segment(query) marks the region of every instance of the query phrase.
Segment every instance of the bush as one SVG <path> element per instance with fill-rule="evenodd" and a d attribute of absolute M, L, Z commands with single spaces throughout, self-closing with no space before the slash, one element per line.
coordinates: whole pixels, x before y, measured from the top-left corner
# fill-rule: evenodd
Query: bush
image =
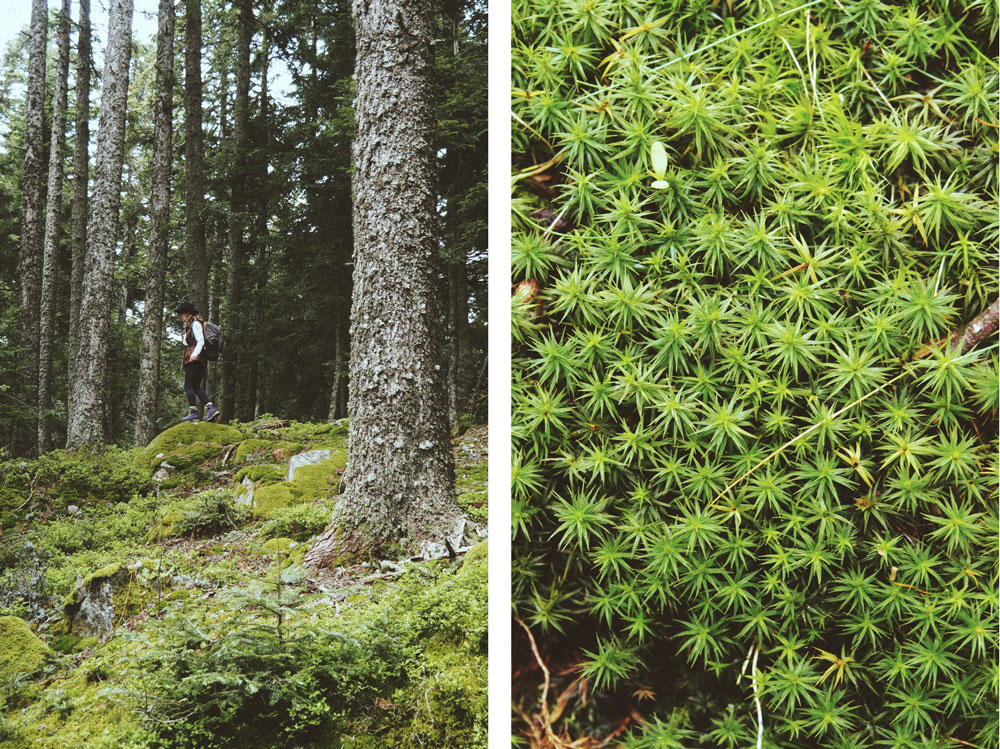
<path fill-rule="evenodd" d="M 13 511 L 19 507 L 21 514 L 41 509 L 62 512 L 70 505 L 84 506 L 95 504 L 126 502 L 135 495 L 147 493 L 151 487 L 151 473 L 139 460 L 140 451 L 122 449 L 111 446 L 101 453 L 94 453 L 84 450 L 75 451 L 55 450 L 35 460 L 11 460 L 0 462 L 0 510 Z"/>
<path fill-rule="evenodd" d="M 571 732 L 605 736 L 638 709 L 657 721 L 630 737 L 628 746 L 754 746 L 758 725 L 753 683 L 760 689 L 766 747 L 942 746 L 951 742 L 996 746 L 997 621 L 996 362 L 982 347 L 962 354 L 940 340 L 987 308 L 997 296 L 996 6 L 975 13 L 939 3 L 821 5 L 622 2 L 556 5 L 530 0 L 514 4 L 514 162 L 519 171 L 514 232 L 513 470 L 514 604 L 558 668 L 580 674 L 594 690 L 586 710 L 562 712 Z M 949 36 L 962 27 L 960 47 Z"/>
<path fill-rule="evenodd" d="M 135 696 L 149 707 L 150 727 L 165 745 L 205 749 L 243 745 L 300 745 L 311 737 L 383 735 L 387 729 L 401 733 L 384 745 L 485 746 L 485 658 L 486 590 L 485 563 L 453 571 L 418 570 L 379 590 L 357 597 L 337 614 L 324 599 L 300 607 L 297 596 L 281 589 L 296 582 L 301 573 L 293 567 L 282 572 L 283 584 L 219 593 L 210 616 L 176 612 L 128 637 L 139 640 L 132 676 L 148 690 Z M 435 714 L 416 725 L 417 713 L 426 712 L 429 699 Z M 390 702 L 396 707 L 379 710 L 373 706 Z"/>
<path fill-rule="evenodd" d="M 328 502 L 317 504 L 299 504 L 279 508 L 265 525 L 265 534 L 271 537 L 285 537 L 300 541 L 305 541 L 322 532 L 330 522 L 332 516 L 333 508 Z"/>

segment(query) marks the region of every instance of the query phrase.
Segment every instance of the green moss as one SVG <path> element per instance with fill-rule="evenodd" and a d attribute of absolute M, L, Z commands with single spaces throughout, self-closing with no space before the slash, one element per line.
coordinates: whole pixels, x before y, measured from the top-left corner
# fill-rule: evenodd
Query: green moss
<path fill-rule="evenodd" d="M 258 488 L 254 495 L 254 517 L 269 517 L 279 509 L 291 505 L 300 501 L 298 495 L 294 494 L 289 483 L 281 483 Z"/>
<path fill-rule="evenodd" d="M 262 550 L 271 554 L 283 553 L 298 545 L 297 542 L 289 538 L 275 538 L 263 543 Z"/>
<path fill-rule="evenodd" d="M 254 513 L 256 517 L 272 517 L 279 509 L 293 505 L 332 497 L 338 492 L 343 471 L 346 465 L 347 454 L 345 450 L 334 451 L 330 458 L 314 465 L 304 466 L 296 469 L 293 481 L 261 487 L 256 490 L 254 497 L 255 504 Z"/>
<path fill-rule="evenodd" d="M 87 679 L 86 669 L 81 668 L 67 679 L 55 682 L 42 692 L 34 703 L 27 708 L 8 716 L 13 735 L 9 740 L 0 739 L 0 749 L 21 749 L 27 746 L 35 746 L 53 749 L 143 749 L 151 745 L 151 738 L 141 725 L 139 715 L 129 708 L 127 701 L 111 699 L 106 695 L 107 684 L 100 681 L 92 683 Z"/>
<path fill-rule="evenodd" d="M 238 463 L 243 463 L 253 459 L 265 456 L 279 462 L 285 462 L 302 449 L 302 444 L 298 442 L 284 441 L 277 441 L 254 438 L 242 441 L 236 451 L 235 458 Z"/>
<path fill-rule="evenodd" d="M 474 545 L 466 554 L 462 564 L 463 569 L 478 563 L 484 563 L 488 562 L 488 541 L 483 541 Z"/>
<path fill-rule="evenodd" d="M 65 654 L 72 652 L 83 638 L 75 635 L 68 635 L 61 635 L 53 639 L 50 645 L 51 649 L 57 652 Z"/>
<path fill-rule="evenodd" d="M 238 486 L 245 477 L 261 485 L 266 485 L 276 483 L 283 481 L 288 472 L 281 467 L 273 465 L 251 465 L 241 468 L 234 476 L 233 483 Z"/>
<path fill-rule="evenodd" d="M 86 585 L 96 581 L 113 577 L 121 571 L 123 565 L 119 562 L 113 562 L 97 570 L 85 578 L 84 585 Z"/>
<path fill-rule="evenodd" d="M 156 437 L 143 452 L 143 459 L 148 467 L 153 468 L 163 462 L 183 470 L 200 464 L 222 453 L 225 448 L 243 440 L 242 432 L 232 427 L 208 422 L 178 424 L 166 430 Z"/>
<path fill-rule="evenodd" d="M 4 615 L 0 620 L 0 684 L 18 675 L 29 675 L 35 673 L 54 655 L 53 651 L 38 638 L 22 618 Z"/>

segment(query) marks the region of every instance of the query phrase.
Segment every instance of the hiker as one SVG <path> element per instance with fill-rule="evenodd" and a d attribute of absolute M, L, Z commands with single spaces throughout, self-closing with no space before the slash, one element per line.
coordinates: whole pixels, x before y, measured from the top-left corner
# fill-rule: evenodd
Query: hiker
<path fill-rule="evenodd" d="M 191 302 L 182 302 L 174 311 L 180 314 L 185 325 L 184 336 L 184 347 L 182 365 L 184 373 L 184 388 L 189 406 L 189 413 L 179 420 L 183 422 L 196 422 L 200 419 L 195 397 L 199 398 L 206 409 L 202 420 L 211 421 L 219 415 L 218 411 L 202 388 L 202 382 L 206 373 L 207 363 L 202 355 L 205 344 L 205 326 L 199 312 Z"/>

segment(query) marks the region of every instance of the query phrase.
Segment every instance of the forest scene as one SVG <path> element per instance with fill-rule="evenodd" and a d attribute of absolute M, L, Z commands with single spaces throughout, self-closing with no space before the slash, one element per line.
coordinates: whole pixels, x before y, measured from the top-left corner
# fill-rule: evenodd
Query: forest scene
<path fill-rule="evenodd" d="M 779 1 L 513 0 L 513 202 L 512 729 L 517 747 L 545 748 L 955 749 L 998 746 L 998 234 L 998 5 L 991 0 L 829 0 Z"/>
<path fill-rule="evenodd" d="M 185 0 L 25 1 L 23 26 L 4 32 L 0 80 L 0 746 L 25 748 L 486 746 L 487 472 L 486 9 L 483 3 L 376 0 L 367 3 Z"/>

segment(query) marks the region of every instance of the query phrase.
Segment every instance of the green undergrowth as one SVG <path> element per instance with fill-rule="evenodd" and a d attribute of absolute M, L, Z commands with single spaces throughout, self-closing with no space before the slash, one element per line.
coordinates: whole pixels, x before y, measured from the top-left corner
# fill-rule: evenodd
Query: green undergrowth
<path fill-rule="evenodd" d="M 989 308 L 998 294 L 998 5 L 994 2 L 845 0 L 802 2 L 520 1 L 513 3 L 513 427 L 513 601 L 555 675 L 548 695 L 569 694 L 553 731 L 581 744 L 613 735 L 627 747 L 996 747 L 998 666 L 997 341 L 995 333 L 965 350 L 946 339 Z M 515 732 L 537 730 L 540 676 L 523 630 L 516 628 L 517 703 L 526 716 Z M 586 683 L 586 701 L 569 689 L 577 677 Z M 622 731 L 640 716 L 649 727 Z"/>
<path fill-rule="evenodd" d="M 112 490 L 95 477 L 76 509 L 40 503 L 0 533 L 0 641 L 34 646 L 0 650 L 0 749 L 27 747 L 308 747 L 375 746 L 426 746 L 485 746 L 485 682 L 486 558 L 479 552 L 459 561 L 418 565 L 402 577 L 382 580 L 378 570 L 361 567 L 341 582 L 320 581 L 324 595 L 300 565 L 312 539 L 325 529 L 334 511 L 346 448 L 346 425 L 286 423 L 267 417 L 247 425 L 182 425 L 171 429 L 145 450 L 116 453 L 121 476 L 139 475 L 143 482 Z M 86 596 L 109 587 L 112 634 L 94 638 L 75 625 Z M 288 456 L 270 447 L 295 442 L 304 449 L 333 449 L 331 460 L 297 469 L 294 482 L 285 482 Z M 243 478 L 254 480 L 256 494 L 273 486 L 291 487 L 289 503 L 252 508 L 236 501 Z M 174 457 L 174 486 L 149 479 L 159 451 Z M 94 468 L 93 456 L 68 453 L 57 458 L 72 478 Z M 470 463 L 469 492 L 485 493 L 485 471 Z M 48 497 L 70 491 L 54 473 Z M 242 461 L 234 460 L 239 444 L 257 439 Z M 186 444 L 184 438 L 206 437 L 205 446 Z M 84 495 L 76 477 L 73 498 Z"/>

